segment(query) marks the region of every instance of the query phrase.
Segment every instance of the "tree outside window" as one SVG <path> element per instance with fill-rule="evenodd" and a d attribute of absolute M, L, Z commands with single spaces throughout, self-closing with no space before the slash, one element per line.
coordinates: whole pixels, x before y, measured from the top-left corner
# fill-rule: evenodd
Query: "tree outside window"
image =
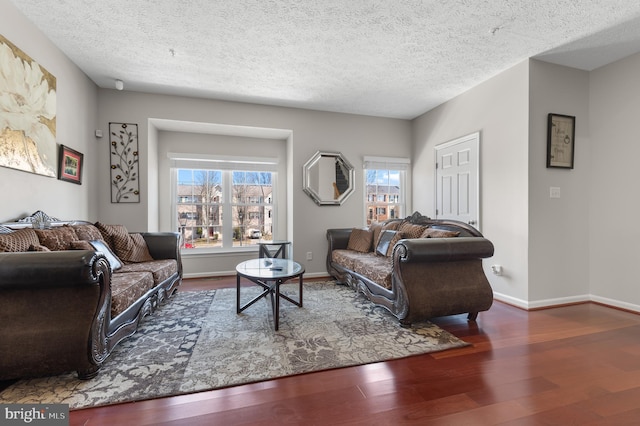
<path fill-rule="evenodd" d="M 259 242 L 272 240 L 273 223 L 272 212 L 272 172 L 219 170 L 177 169 L 177 195 L 176 212 L 180 228 L 184 238 L 184 248 L 225 248 L 255 245 Z"/>

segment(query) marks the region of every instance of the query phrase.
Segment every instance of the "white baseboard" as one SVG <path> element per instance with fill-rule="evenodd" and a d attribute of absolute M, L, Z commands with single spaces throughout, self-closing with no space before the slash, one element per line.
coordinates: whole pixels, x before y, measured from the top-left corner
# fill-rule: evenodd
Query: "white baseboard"
<path fill-rule="evenodd" d="M 527 301 L 499 293 L 494 293 L 494 299 L 526 310 L 546 308 L 571 304 L 589 302 L 596 302 L 605 305 L 640 313 L 640 305 L 636 305 L 621 301 L 601 297 L 589 294 L 585 295 L 573 296 L 561 298 L 539 300 L 537 301 Z"/>
<path fill-rule="evenodd" d="M 625 302 L 593 295 L 592 294 L 591 299 L 594 302 L 600 303 L 605 305 L 612 306 L 622 309 L 640 313 L 640 305 L 637 305 Z"/>

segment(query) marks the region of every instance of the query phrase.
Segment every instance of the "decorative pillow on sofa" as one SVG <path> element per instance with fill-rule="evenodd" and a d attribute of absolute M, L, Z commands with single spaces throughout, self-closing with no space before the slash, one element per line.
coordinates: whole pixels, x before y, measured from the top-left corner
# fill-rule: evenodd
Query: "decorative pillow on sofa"
<path fill-rule="evenodd" d="M 137 263 L 154 260 L 152 259 L 145 241 L 141 234 L 130 234 L 124 225 L 106 225 L 98 222 L 94 225 L 99 229 L 103 236 L 105 241 L 113 250 L 119 259 L 126 263 Z"/>
<path fill-rule="evenodd" d="M 438 229 L 428 228 L 424 230 L 420 238 L 446 238 L 457 237 L 461 232 L 455 231 L 451 231 Z"/>
<path fill-rule="evenodd" d="M 77 225 L 73 225 L 71 226 L 75 232 L 79 240 L 90 241 L 104 239 L 100 231 L 97 227 L 92 224 L 79 224 Z"/>
<path fill-rule="evenodd" d="M 373 238 L 373 231 L 367 229 L 353 228 L 350 235 L 347 248 L 348 249 L 360 252 L 366 253 L 371 251 L 372 244 Z"/>
<path fill-rule="evenodd" d="M 145 240 L 143 236 L 139 233 L 133 233 L 135 234 L 130 234 L 131 240 L 133 244 L 133 248 L 131 252 L 129 257 L 124 260 L 127 262 L 131 262 L 136 263 L 150 261 L 154 260 L 149 251 Z"/>
<path fill-rule="evenodd" d="M 34 230 L 30 228 L 24 228 L 5 234 L 0 234 L 0 252 L 24 252 L 28 251 L 31 245 L 41 245 Z"/>
<path fill-rule="evenodd" d="M 376 247 L 376 254 L 382 256 L 389 256 L 392 254 L 394 245 L 401 239 L 405 237 L 401 232 L 394 230 L 385 230 L 381 232 L 379 241 Z"/>
<path fill-rule="evenodd" d="M 63 226 L 51 229 L 36 229 L 34 230 L 38 238 L 41 245 L 46 246 L 50 251 L 71 250 L 71 241 L 77 241 L 78 238 L 75 232 L 72 228 Z"/>
<path fill-rule="evenodd" d="M 427 227 L 424 225 L 413 224 L 407 221 L 408 222 L 404 222 L 399 226 L 398 231 L 403 233 L 405 238 L 420 238 L 422 234 Z"/>
<path fill-rule="evenodd" d="M 389 230 L 397 230 L 401 222 L 402 221 L 396 220 L 388 220 L 390 221 L 383 222 L 378 235 L 377 239 L 374 239 L 374 246 L 377 247 L 384 231 Z"/>
<path fill-rule="evenodd" d="M 94 240 L 89 242 L 90 246 L 97 251 L 102 252 L 105 256 L 109 262 L 113 271 L 120 269 L 122 267 L 122 263 L 118 257 L 113 253 L 106 243 L 102 240 Z"/>
<path fill-rule="evenodd" d="M 369 230 L 371 230 L 373 234 L 372 243 L 373 248 L 375 251 L 375 248 L 379 239 L 383 224 L 379 222 L 374 222 L 369 225 Z"/>
<path fill-rule="evenodd" d="M 79 241 L 72 241 L 70 244 L 70 249 L 73 250 L 95 250 L 95 248 L 88 242 L 90 241 L 81 240 L 77 240 Z"/>
<path fill-rule="evenodd" d="M 28 251 L 31 252 L 47 252 L 51 251 L 45 246 L 39 245 L 32 245 L 34 244 L 30 245 Z"/>

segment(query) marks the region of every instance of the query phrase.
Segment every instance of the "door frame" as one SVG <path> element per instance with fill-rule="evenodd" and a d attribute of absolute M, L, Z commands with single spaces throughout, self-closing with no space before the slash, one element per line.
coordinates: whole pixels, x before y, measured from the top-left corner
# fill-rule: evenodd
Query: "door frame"
<path fill-rule="evenodd" d="M 481 231 L 482 220 L 480 207 L 481 201 L 481 194 L 480 190 L 481 186 L 480 177 L 481 154 L 480 149 L 481 131 L 477 131 L 461 137 L 439 144 L 434 147 L 434 205 L 436 214 L 435 216 L 438 220 L 438 151 L 462 143 L 471 142 L 477 154 L 476 159 L 476 185 L 475 189 L 476 193 L 476 209 L 477 215 L 476 224 L 471 225 L 479 231 Z"/>

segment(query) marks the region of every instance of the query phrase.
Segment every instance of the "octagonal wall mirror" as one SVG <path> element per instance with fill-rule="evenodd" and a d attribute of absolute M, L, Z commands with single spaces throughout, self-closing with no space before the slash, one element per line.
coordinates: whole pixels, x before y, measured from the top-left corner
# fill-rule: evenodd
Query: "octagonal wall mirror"
<path fill-rule="evenodd" d="M 341 205 L 354 190 L 354 167 L 338 152 L 328 152 L 318 151 L 303 165 L 303 190 L 319 205 Z"/>

